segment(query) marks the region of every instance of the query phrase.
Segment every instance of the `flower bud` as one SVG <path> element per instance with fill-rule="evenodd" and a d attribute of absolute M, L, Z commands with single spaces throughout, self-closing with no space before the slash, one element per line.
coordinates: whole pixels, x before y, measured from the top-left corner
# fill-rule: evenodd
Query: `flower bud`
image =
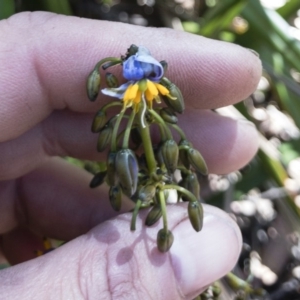
<path fill-rule="evenodd" d="M 116 76 L 111 73 L 107 72 L 105 75 L 106 83 L 109 88 L 117 88 L 119 85 L 118 81 L 116 77 Z"/>
<path fill-rule="evenodd" d="M 165 165 L 167 169 L 170 173 L 174 173 L 177 167 L 179 152 L 177 144 L 174 140 L 168 140 L 164 142 L 161 147 L 161 154 Z"/>
<path fill-rule="evenodd" d="M 129 196 L 130 197 L 134 194 L 137 188 L 138 176 L 138 162 L 135 155 L 133 151 L 129 149 L 123 149 L 119 151 L 118 150 L 116 157 L 115 164 L 115 168 L 117 176 L 118 176 L 119 182 L 125 195 Z"/>
<path fill-rule="evenodd" d="M 203 209 L 201 203 L 197 201 L 190 201 L 188 205 L 188 214 L 190 222 L 193 227 L 197 232 L 201 230 L 203 225 Z"/>
<path fill-rule="evenodd" d="M 164 86 L 169 90 L 169 97 L 167 96 L 162 96 L 162 98 L 168 107 L 176 112 L 181 114 L 184 111 L 185 107 L 183 96 L 180 90 L 176 85 L 171 82 L 165 77 L 163 77 L 160 83 Z"/>
<path fill-rule="evenodd" d="M 106 180 L 108 185 L 111 186 L 115 185 L 116 179 L 115 161 L 116 156 L 116 152 L 110 152 L 108 153 L 107 162 L 107 173 Z"/>
<path fill-rule="evenodd" d="M 165 122 L 173 124 L 177 124 L 178 120 L 177 116 L 174 113 L 170 108 L 166 108 L 166 107 L 160 110 L 160 115 Z"/>
<path fill-rule="evenodd" d="M 115 211 L 120 211 L 121 207 L 122 193 L 121 187 L 119 186 L 111 186 L 109 192 L 109 197 L 110 203 L 112 207 Z"/>
<path fill-rule="evenodd" d="M 171 247 L 173 243 L 174 239 L 174 237 L 171 231 L 169 230 L 161 229 L 158 231 L 157 238 L 157 246 L 159 251 L 162 252 L 167 252 Z"/>
<path fill-rule="evenodd" d="M 90 101 L 95 101 L 98 95 L 100 87 L 101 81 L 101 77 L 98 69 L 94 69 L 89 75 L 87 81 L 87 87 L 86 85 L 87 90 L 87 94 Z"/>
<path fill-rule="evenodd" d="M 200 186 L 198 180 L 198 179 L 195 173 L 191 173 L 193 174 L 189 174 L 186 176 L 181 180 L 179 185 L 183 187 L 189 191 L 198 199 L 200 194 Z M 189 201 L 191 200 L 187 198 L 186 195 L 183 194 L 182 196 L 182 200 L 185 201 Z"/>
<path fill-rule="evenodd" d="M 95 116 L 93 120 L 92 125 L 91 131 L 94 133 L 98 133 L 104 127 L 106 123 L 106 113 L 104 111 L 100 110 L 99 110 Z"/>
<path fill-rule="evenodd" d="M 138 189 L 138 191 L 137 198 L 143 202 L 144 203 L 149 203 L 154 197 L 156 192 L 156 188 L 155 185 L 149 184 L 148 185 L 142 186 Z"/>
<path fill-rule="evenodd" d="M 101 152 L 107 147 L 111 140 L 112 134 L 112 130 L 113 132 L 112 126 L 111 126 L 108 124 L 101 130 L 98 138 L 97 147 L 98 152 Z"/>
<path fill-rule="evenodd" d="M 185 168 L 189 170 L 190 166 L 190 162 L 189 162 L 187 153 L 187 149 L 180 149 L 179 152 L 179 157 L 181 162 L 184 166 Z M 188 141 L 184 139 L 183 139 L 179 141 L 179 146 L 184 146 L 191 147 L 191 143 Z"/>
<path fill-rule="evenodd" d="M 204 175 L 207 175 L 208 173 L 207 166 L 204 159 L 200 153 L 200 152 L 195 149 L 191 148 L 187 150 L 188 159 L 193 168 L 198 172 L 199 172 Z"/>
<path fill-rule="evenodd" d="M 107 172 L 105 171 L 101 171 L 103 172 L 98 172 L 93 178 L 90 183 L 90 188 L 94 188 L 99 186 L 103 183 Z"/>
<path fill-rule="evenodd" d="M 162 214 L 161 206 L 159 204 L 155 204 L 149 212 L 146 218 L 145 223 L 146 226 L 152 226 L 154 224 L 161 218 Z"/>

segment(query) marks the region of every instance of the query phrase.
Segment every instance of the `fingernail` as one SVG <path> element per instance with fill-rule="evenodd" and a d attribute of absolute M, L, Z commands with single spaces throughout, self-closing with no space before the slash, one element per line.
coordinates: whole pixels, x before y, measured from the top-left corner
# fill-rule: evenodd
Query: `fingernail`
<path fill-rule="evenodd" d="M 257 57 L 259 58 L 260 57 L 259 53 L 252 49 L 248 48 L 245 48 L 248 50 Z"/>
<path fill-rule="evenodd" d="M 192 230 L 188 220 L 181 223 L 173 230 L 174 236 L 174 242 L 170 252 L 175 275 L 182 293 L 186 298 L 190 299 L 195 297 L 201 293 L 205 287 L 226 274 L 234 267 L 238 259 L 242 243 L 240 231 L 235 222 L 226 216 L 222 218 L 219 213 L 215 215 L 207 212 L 204 218 L 204 223 L 202 231 L 198 233 Z"/>

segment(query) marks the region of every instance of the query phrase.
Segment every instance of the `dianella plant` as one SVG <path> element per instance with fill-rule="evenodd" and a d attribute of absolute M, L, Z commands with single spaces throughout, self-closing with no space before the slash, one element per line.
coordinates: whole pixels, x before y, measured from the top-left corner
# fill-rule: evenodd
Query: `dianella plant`
<path fill-rule="evenodd" d="M 140 209 L 151 207 L 145 221 L 146 227 L 154 224 L 162 217 L 164 227 L 157 232 L 157 248 L 162 252 L 168 251 L 173 244 L 173 233 L 168 229 L 166 205 L 168 202 L 170 191 L 176 191 L 177 197 L 176 201 L 188 201 L 188 214 L 192 227 L 197 231 L 202 230 L 203 218 L 203 210 L 200 201 L 200 188 L 198 180 L 199 174 L 207 175 L 207 166 L 202 156 L 187 139 L 184 132 L 177 124 L 178 120 L 177 115 L 184 112 L 184 100 L 179 88 L 166 77 L 167 63 L 163 61 L 158 61 L 152 56 L 147 48 L 131 45 L 124 56 L 105 58 L 98 62 L 87 79 L 87 93 L 90 101 L 95 101 L 100 90 L 101 80 L 100 69 L 105 71 L 114 66 L 120 66 L 126 83 L 119 85 L 117 79 L 112 73 L 106 72 L 105 79 L 107 87 L 101 90 L 103 94 L 119 99 L 110 102 L 103 106 L 96 114 L 92 123 L 92 132 L 99 134 L 97 148 L 100 153 L 108 148 L 107 158 L 104 170 L 96 174 L 92 180 L 90 186 L 95 188 L 104 182 L 110 186 L 109 197 L 112 207 L 118 212 L 121 208 L 123 197 L 128 197 L 136 204 L 132 215 L 131 230 L 135 230 L 137 215 Z M 120 107 L 119 112 L 108 119 L 108 110 L 113 107 Z M 158 127 L 159 138 L 155 137 L 155 143 L 151 131 L 151 126 Z M 174 133 L 180 138 L 174 139 Z"/>

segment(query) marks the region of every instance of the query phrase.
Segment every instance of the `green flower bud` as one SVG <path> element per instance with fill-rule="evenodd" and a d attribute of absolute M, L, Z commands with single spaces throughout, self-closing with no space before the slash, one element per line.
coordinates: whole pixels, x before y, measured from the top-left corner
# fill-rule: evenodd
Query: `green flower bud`
<path fill-rule="evenodd" d="M 112 207 L 115 211 L 120 211 L 121 207 L 122 193 L 121 187 L 119 186 L 111 186 L 109 192 L 109 197 L 110 203 Z"/>
<path fill-rule="evenodd" d="M 190 201 L 188 205 L 188 214 L 191 224 L 195 230 L 197 232 L 201 230 L 203 225 L 203 210 L 202 206 L 200 202 L 192 201 Z"/>
<path fill-rule="evenodd" d="M 193 168 L 198 172 L 199 172 L 204 175 L 208 175 L 208 171 L 206 163 L 200 152 L 195 149 L 191 148 L 187 150 L 188 159 Z"/>
<path fill-rule="evenodd" d="M 100 87 L 101 81 L 101 77 L 98 69 L 94 69 L 89 75 L 87 81 L 87 87 L 86 85 L 87 90 L 87 94 L 90 101 L 95 101 L 98 95 Z"/>
<path fill-rule="evenodd" d="M 146 218 L 145 223 L 146 226 L 151 226 L 157 222 L 161 217 L 162 216 L 162 212 L 161 208 L 159 204 L 155 204 L 149 212 Z"/>
<path fill-rule="evenodd" d="M 195 173 L 191 173 L 193 174 L 189 174 L 182 179 L 179 184 L 179 185 L 183 187 L 189 191 L 198 199 L 200 194 L 200 187 L 197 176 Z M 191 200 L 187 198 L 186 195 L 183 194 L 182 196 L 182 200 L 185 201 L 189 201 Z"/>
<path fill-rule="evenodd" d="M 179 152 L 177 143 L 173 140 L 168 140 L 164 142 L 161 147 L 161 154 L 165 165 L 167 169 L 170 173 L 174 173 L 177 168 L 177 167 Z"/>
<path fill-rule="evenodd" d="M 91 131 L 94 133 L 98 133 L 104 127 L 106 123 L 106 113 L 104 111 L 100 110 L 99 110 L 95 116 L 93 120 L 92 125 Z"/>
<path fill-rule="evenodd" d="M 143 202 L 144 203 L 149 203 L 154 197 L 156 192 L 156 188 L 155 185 L 149 184 L 148 185 L 142 186 L 138 189 L 138 191 L 137 198 Z"/>
<path fill-rule="evenodd" d="M 119 151 L 118 150 L 116 157 L 115 164 L 115 168 L 117 176 L 118 176 L 119 182 L 125 195 L 129 196 L 130 197 L 136 192 L 138 179 L 138 162 L 135 155 L 133 151 L 129 149 L 123 149 Z"/>
<path fill-rule="evenodd" d="M 188 159 L 187 150 L 188 149 L 180 149 L 179 152 L 179 156 L 180 160 L 186 169 L 189 169 L 190 167 L 190 163 Z M 180 139 L 179 146 L 184 146 L 191 147 L 191 143 L 189 141 L 182 139 L 181 141 Z"/>
<path fill-rule="evenodd" d="M 99 138 L 98 136 L 97 148 L 98 152 L 101 152 L 107 147 L 111 140 L 113 128 L 108 124 L 100 131 Z"/>
<path fill-rule="evenodd" d="M 107 173 L 106 180 L 108 185 L 110 186 L 114 186 L 116 181 L 116 175 L 115 164 L 116 152 L 110 152 L 108 153 L 107 162 Z"/>
<path fill-rule="evenodd" d="M 161 229 L 158 231 L 157 238 L 157 246 L 160 252 L 167 252 L 171 247 L 173 243 L 174 239 L 174 237 L 171 231 L 170 230 L 166 231 L 165 229 Z"/>
<path fill-rule="evenodd" d="M 105 171 L 101 171 L 103 172 L 98 172 L 93 178 L 90 183 L 90 187 L 93 188 L 100 186 L 104 181 L 105 177 L 107 172 Z"/>
<path fill-rule="evenodd" d="M 170 108 L 166 108 L 166 107 L 160 110 L 160 115 L 165 122 L 173 124 L 177 124 L 178 120 L 177 116 L 174 113 Z"/>
<path fill-rule="evenodd" d="M 119 85 L 118 81 L 116 77 L 116 76 L 111 73 L 107 72 L 105 75 L 106 83 L 109 88 L 117 88 Z"/>
<path fill-rule="evenodd" d="M 163 77 L 160 83 L 164 86 L 169 90 L 169 97 L 167 96 L 162 96 L 162 98 L 168 107 L 176 112 L 181 114 L 184 111 L 185 107 L 183 96 L 179 88 L 165 77 Z"/>

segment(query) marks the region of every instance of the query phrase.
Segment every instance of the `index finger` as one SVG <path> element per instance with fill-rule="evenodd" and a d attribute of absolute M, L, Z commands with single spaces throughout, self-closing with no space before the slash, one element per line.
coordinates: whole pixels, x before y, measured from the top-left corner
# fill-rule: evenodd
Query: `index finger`
<path fill-rule="evenodd" d="M 234 103 L 247 97 L 254 90 L 261 75 L 261 67 L 259 59 L 248 50 L 232 44 L 208 39 L 194 35 L 168 29 L 146 28 L 125 24 L 76 18 L 40 12 L 36 13 L 22 13 L 0 22 L 0 39 L 6 41 L 0 45 L 0 125 L 2 129 L 0 136 L 0 142 L 15 138 L 32 127 L 50 114 L 53 109 L 68 109 L 79 112 L 89 112 L 94 111 L 100 106 L 105 96 L 99 96 L 99 103 L 90 103 L 87 98 L 85 88 L 87 76 L 98 60 L 110 56 L 119 56 L 125 53 L 128 46 L 133 43 L 146 46 L 157 60 L 167 60 L 169 65 L 168 78 L 175 83 L 182 91 L 188 105 L 200 108 L 214 108 Z"/>

